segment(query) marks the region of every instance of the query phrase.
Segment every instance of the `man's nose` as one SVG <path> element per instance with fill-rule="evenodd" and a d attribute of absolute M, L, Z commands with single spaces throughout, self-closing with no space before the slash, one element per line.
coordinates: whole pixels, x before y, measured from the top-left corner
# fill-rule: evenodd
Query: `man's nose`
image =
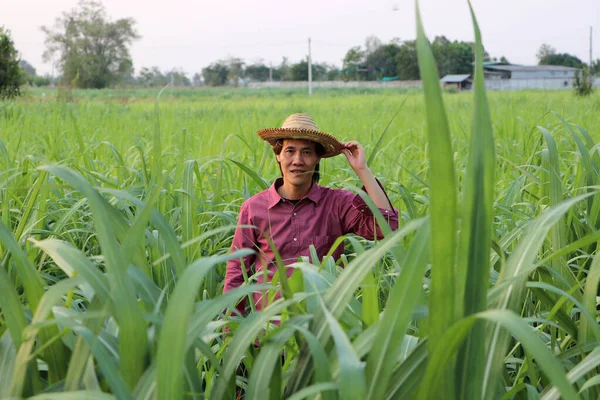
<path fill-rule="evenodd" d="M 294 164 L 303 164 L 304 161 L 302 155 L 300 154 L 295 154 L 292 161 L 293 161 Z"/>

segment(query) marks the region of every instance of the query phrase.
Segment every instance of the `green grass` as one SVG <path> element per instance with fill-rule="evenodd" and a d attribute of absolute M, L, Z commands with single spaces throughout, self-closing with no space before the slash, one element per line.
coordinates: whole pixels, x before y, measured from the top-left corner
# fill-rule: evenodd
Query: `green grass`
<path fill-rule="evenodd" d="M 448 94 L 440 91 L 424 32 L 419 30 L 418 46 L 424 91 L 317 90 L 311 98 L 302 91 L 232 89 L 164 90 L 155 109 L 156 90 L 74 91 L 72 103 L 48 89 L 32 89 L 22 101 L 0 103 L 0 377 L 0 398 L 192 398 L 233 399 L 237 386 L 246 389 L 247 398 L 397 399 L 412 398 L 538 398 L 598 398 L 599 346 L 598 303 L 600 220 L 599 172 L 600 97 L 576 98 L 569 92 L 484 92 L 479 63 L 473 93 Z M 377 243 L 348 236 L 346 253 L 338 265 L 313 258 L 298 263 L 281 299 L 242 318 L 233 310 L 236 303 L 256 289 L 250 284 L 222 296 L 224 272 L 229 250 L 239 208 L 244 200 L 266 187 L 279 173 L 272 151 L 254 134 L 260 128 L 277 126 L 293 112 L 310 113 L 321 129 L 343 140 L 358 139 L 373 156 L 370 165 L 401 212 L 401 228 Z M 342 156 L 322 161 L 322 183 L 336 187 L 361 186 Z"/>

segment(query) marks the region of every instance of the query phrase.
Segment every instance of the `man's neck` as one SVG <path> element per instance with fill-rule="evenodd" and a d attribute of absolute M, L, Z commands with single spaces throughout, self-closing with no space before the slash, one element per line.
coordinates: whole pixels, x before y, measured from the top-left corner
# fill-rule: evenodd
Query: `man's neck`
<path fill-rule="evenodd" d="M 284 183 L 280 186 L 277 189 L 278 194 L 282 197 L 289 200 L 299 200 L 303 198 L 310 190 L 312 186 L 312 181 L 308 186 L 300 187 L 289 184 Z"/>

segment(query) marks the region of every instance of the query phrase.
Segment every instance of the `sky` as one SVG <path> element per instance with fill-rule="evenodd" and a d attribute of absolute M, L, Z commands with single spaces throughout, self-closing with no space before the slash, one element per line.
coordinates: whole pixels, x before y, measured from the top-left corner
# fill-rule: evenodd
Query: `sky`
<path fill-rule="evenodd" d="M 324 62 L 340 66 L 346 52 L 353 46 L 364 46 L 366 37 L 374 35 L 385 44 L 395 38 L 410 40 L 416 37 L 415 0 L 304 0 L 300 1 L 278 0 L 173 0 L 154 2 L 143 0 L 103 0 L 107 13 L 112 20 L 131 17 L 136 21 L 135 27 L 141 38 L 132 44 L 131 53 L 136 73 L 143 67 L 157 66 L 164 72 L 174 68 L 183 69 L 190 77 L 212 62 L 230 57 L 240 57 L 248 63 L 259 61 L 279 65 L 284 55 L 291 62 L 298 62 L 308 54 L 308 40 L 310 36 L 313 62 Z M 504 56 L 512 63 L 528 65 L 537 63 L 535 55 L 541 44 L 548 43 L 558 51 L 572 54 L 587 62 L 589 58 L 590 25 L 593 27 L 593 59 L 600 58 L 600 0 L 471 0 L 481 29 L 484 47 L 493 58 Z M 77 6 L 77 0 L 0 0 L 0 25 L 10 30 L 16 47 L 22 58 L 34 66 L 40 75 L 53 72 L 52 63 L 42 61 L 45 35 L 40 26 L 53 26 L 56 18 Z M 426 35 L 432 40 L 436 35 L 444 35 L 450 40 L 473 41 L 474 35 L 467 0 L 419 0 Z"/>

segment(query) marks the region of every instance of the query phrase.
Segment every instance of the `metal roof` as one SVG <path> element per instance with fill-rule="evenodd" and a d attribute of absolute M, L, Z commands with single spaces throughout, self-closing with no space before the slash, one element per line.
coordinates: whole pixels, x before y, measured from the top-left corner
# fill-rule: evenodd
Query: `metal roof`
<path fill-rule="evenodd" d="M 572 71 L 578 69 L 576 68 L 562 66 L 548 65 L 529 66 L 515 65 L 495 65 L 493 66 L 486 66 L 485 68 L 490 70 L 513 71 L 533 72 L 540 71 Z"/>
<path fill-rule="evenodd" d="M 470 78 L 471 75 L 467 74 L 463 75 L 448 75 L 444 76 L 441 80 L 442 83 L 459 83 L 464 81 Z"/>
<path fill-rule="evenodd" d="M 496 61 L 485 61 L 481 64 L 485 67 L 489 66 L 502 65 L 509 65 L 508 63 Z M 474 64 L 475 64 L 475 62 L 471 63 Z"/>

